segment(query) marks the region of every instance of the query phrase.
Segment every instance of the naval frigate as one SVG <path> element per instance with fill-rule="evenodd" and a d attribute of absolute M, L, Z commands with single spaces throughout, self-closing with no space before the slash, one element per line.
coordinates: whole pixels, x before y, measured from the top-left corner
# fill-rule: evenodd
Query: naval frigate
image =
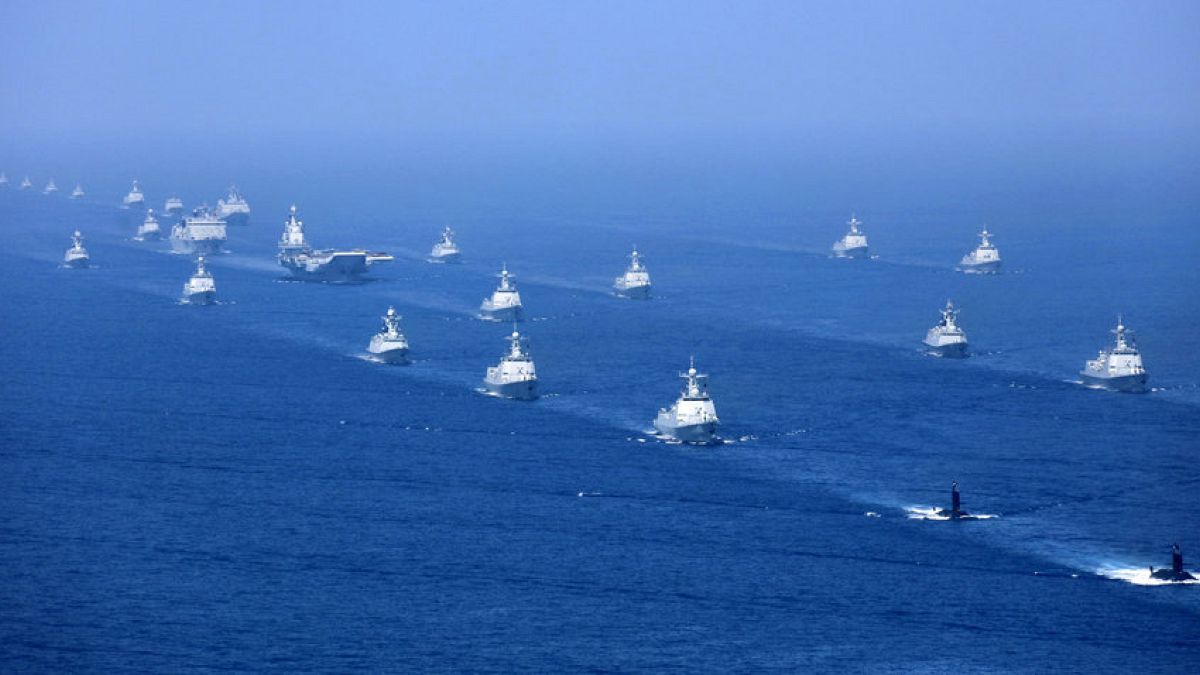
<path fill-rule="evenodd" d="M 197 260 L 197 267 L 195 271 L 183 287 L 182 301 L 188 304 L 197 305 L 207 305 L 214 304 L 216 300 L 216 289 L 214 277 L 205 267 L 205 260 L 203 255 L 198 255 Z"/>
<path fill-rule="evenodd" d="M 43 194 L 47 195 L 51 195 L 59 192 L 59 189 L 55 183 L 54 179 L 52 177 L 48 182 L 43 191 Z"/>
<path fill-rule="evenodd" d="M 858 229 L 862 223 L 853 215 L 847 223 L 850 229 L 843 237 L 833 244 L 832 249 L 835 256 L 841 258 L 864 258 L 868 256 L 869 250 L 866 235 Z"/>
<path fill-rule="evenodd" d="M 649 299 L 651 290 L 651 282 L 649 273 L 641 259 L 640 254 L 635 244 L 630 255 L 630 263 L 625 272 L 614 280 L 614 293 L 621 297 L 632 299 Z"/>
<path fill-rule="evenodd" d="M 439 240 L 432 248 L 429 261 L 435 263 L 456 263 L 461 262 L 461 252 L 454 240 L 454 231 L 448 226 L 444 228 Z"/>
<path fill-rule="evenodd" d="M 538 397 L 537 386 L 538 380 L 533 359 L 519 332 L 514 330 L 508 338 L 510 348 L 502 357 L 498 365 L 488 368 L 484 381 L 485 390 L 493 395 L 505 398 L 521 400 L 532 400 Z"/>
<path fill-rule="evenodd" d="M 80 269 L 86 268 L 90 266 L 90 257 L 83 245 L 83 236 L 77 228 L 72 235 L 72 246 L 64 253 L 64 265 L 69 268 Z"/>
<path fill-rule="evenodd" d="M 679 374 L 685 383 L 680 396 L 670 408 L 660 409 L 654 421 L 654 427 L 661 434 L 679 441 L 692 444 L 711 444 L 718 440 L 716 433 L 719 423 L 714 404 L 708 392 L 707 386 L 708 374 L 698 373 L 692 358 L 688 371 Z"/>
<path fill-rule="evenodd" d="M 500 280 L 498 285 L 490 297 L 484 299 L 481 303 L 479 317 L 485 320 L 503 322 L 515 322 L 523 320 L 523 307 L 520 295 L 513 280 L 515 278 L 507 269 L 506 265 L 502 265 L 502 269 L 498 276 Z"/>
<path fill-rule="evenodd" d="M 1001 258 L 997 248 L 990 240 L 991 234 L 986 227 L 978 235 L 980 239 L 980 244 L 962 258 L 957 269 L 962 272 L 972 274 L 997 274 L 1001 266 Z"/>
<path fill-rule="evenodd" d="M 408 362 L 409 343 L 399 326 L 400 316 L 393 307 L 389 306 L 386 313 L 382 318 L 383 322 L 383 327 L 381 331 L 373 336 L 368 346 L 368 352 L 374 355 L 381 361 L 391 364 L 403 364 Z"/>
<path fill-rule="evenodd" d="M 968 356 L 968 343 L 964 331 L 957 324 L 958 310 L 954 308 L 952 302 L 948 300 L 944 309 L 941 310 L 941 319 L 934 327 L 930 328 L 923 342 L 929 349 L 930 353 L 939 356 L 951 358 L 964 358 Z"/>
<path fill-rule="evenodd" d="M 122 209 L 142 208 L 145 203 L 145 198 L 140 188 L 138 181 L 134 180 L 131 189 L 122 200 Z"/>
<path fill-rule="evenodd" d="M 1110 349 L 1101 349 L 1095 359 L 1087 360 L 1080 374 L 1085 384 L 1095 387 L 1130 393 L 1141 393 L 1146 391 L 1147 374 L 1131 331 L 1124 326 L 1122 318 L 1119 314 L 1116 327 L 1112 332 L 1116 335 L 1115 346 Z"/>
<path fill-rule="evenodd" d="M 79 199 L 86 195 L 81 185 L 78 182 L 74 189 L 70 195 L 70 199 Z"/>
<path fill-rule="evenodd" d="M 146 217 L 140 225 L 134 238 L 137 241 L 157 241 L 162 239 L 162 233 L 159 222 L 155 216 L 153 209 L 148 209 Z"/>

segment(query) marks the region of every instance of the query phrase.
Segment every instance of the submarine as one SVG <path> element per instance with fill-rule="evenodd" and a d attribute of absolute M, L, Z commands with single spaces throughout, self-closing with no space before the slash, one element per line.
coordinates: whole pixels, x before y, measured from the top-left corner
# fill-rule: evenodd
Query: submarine
<path fill-rule="evenodd" d="M 1173 582 L 1195 581 L 1196 577 L 1183 569 L 1183 557 L 1177 542 L 1171 546 L 1172 558 L 1172 565 L 1171 569 L 1163 569 L 1155 570 L 1153 566 L 1150 567 L 1150 578 Z"/>
<path fill-rule="evenodd" d="M 949 510 L 945 509 L 940 509 L 935 512 L 935 516 L 941 518 L 947 518 L 951 520 L 974 520 L 978 518 L 970 514 L 961 508 L 961 498 L 956 481 L 952 482 L 951 497 L 951 507 Z"/>

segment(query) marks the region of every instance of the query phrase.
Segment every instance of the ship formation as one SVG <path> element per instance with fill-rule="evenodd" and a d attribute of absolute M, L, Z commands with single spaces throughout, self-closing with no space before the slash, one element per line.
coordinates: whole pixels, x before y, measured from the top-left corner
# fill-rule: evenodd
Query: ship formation
<path fill-rule="evenodd" d="M 205 206 L 195 208 L 192 214 L 186 217 L 172 228 L 170 239 L 172 250 L 177 253 L 211 255 L 223 252 L 227 238 L 226 223 L 217 217 Z"/>
<path fill-rule="evenodd" d="M 486 392 L 499 397 L 520 400 L 532 400 L 538 397 L 537 385 L 538 381 L 534 362 L 522 336 L 515 329 L 508 338 L 510 349 L 502 356 L 498 365 L 488 368 L 483 382 Z"/>
<path fill-rule="evenodd" d="M 250 207 L 236 186 L 231 186 L 227 196 L 223 199 L 218 200 L 215 212 L 216 217 L 224 221 L 231 226 L 243 226 L 249 224 L 250 212 Z"/>
<path fill-rule="evenodd" d="M 972 274 L 994 274 L 999 272 L 1001 265 L 1001 258 L 997 248 L 990 240 L 991 235 L 986 227 L 978 235 L 980 239 L 980 244 L 962 258 L 957 269 L 962 272 Z"/>
<path fill-rule="evenodd" d="M 520 295 L 513 280 L 514 276 L 508 272 L 506 265 L 502 265 L 502 269 L 498 276 L 500 280 L 498 285 L 490 297 L 484 299 L 481 303 L 479 317 L 484 320 L 502 322 L 518 322 L 523 320 L 523 307 Z"/>
<path fill-rule="evenodd" d="M 386 314 L 382 317 L 383 325 L 382 330 L 371 338 L 367 351 L 384 362 L 391 364 L 404 364 L 408 362 L 409 343 L 399 327 L 400 318 L 393 306 L 389 306 Z"/>
<path fill-rule="evenodd" d="M 143 193 L 140 188 L 138 181 L 133 181 L 131 189 L 123 199 L 122 204 L 122 208 L 127 209 L 135 209 L 142 208 L 145 204 L 145 198 Z"/>
<path fill-rule="evenodd" d="M 968 356 L 968 343 L 965 333 L 957 323 L 958 310 L 954 308 L 952 302 L 948 300 L 946 306 L 941 311 L 941 320 L 933 327 L 929 329 L 923 342 L 928 348 L 929 352 L 935 355 L 950 358 L 964 358 Z"/>
<path fill-rule="evenodd" d="M 86 268 L 90 266 L 90 258 L 88 252 L 83 245 L 83 236 L 77 228 L 72 235 L 72 246 L 64 253 L 64 266 L 69 268 L 80 269 Z"/>
<path fill-rule="evenodd" d="M 670 408 L 660 409 L 654 421 L 654 428 L 662 435 L 688 444 L 711 444 L 718 441 L 717 432 L 719 423 L 714 404 L 707 390 L 708 375 L 697 372 L 693 357 L 687 371 L 679 375 L 685 382 L 680 396 Z"/>
<path fill-rule="evenodd" d="M 197 305 L 208 305 L 216 303 L 216 288 L 213 276 L 205 267 L 205 260 L 203 255 L 198 255 L 197 260 L 197 267 L 194 273 L 183 286 L 182 301 L 188 304 Z"/>
<path fill-rule="evenodd" d="M 368 271 L 372 264 L 391 261 L 393 257 L 388 254 L 363 250 L 314 249 L 307 243 L 303 221 L 298 218 L 297 209 L 294 204 L 289 211 L 279 243 L 278 261 L 280 265 L 289 271 L 294 278 L 307 281 L 350 282 L 360 280 Z"/>
<path fill-rule="evenodd" d="M 153 209 L 148 209 L 146 217 L 140 225 L 134 238 L 137 241 L 158 241 L 162 239 L 162 233 L 159 222 L 155 216 Z"/>
<path fill-rule="evenodd" d="M 1095 359 L 1087 360 L 1080 374 L 1084 383 L 1090 386 L 1124 392 L 1141 393 L 1146 391 L 1147 374 L 1131 331 L 1124 326 L 1122 318 L 1118 316 L 1116 328 L 1112 331 L 1116 336 L 1115 345 L 1110 349 L 1101 349 Z"/>
<path fill-rule="evenodd" d="M 635 244 L 630 255 L 630 263 L 623 274 L 614 280 L 614 292 L 617 296 L 632 299 L 649 299 L 651 290 L 651 282 L 649 273 L 642 261 Z"/>
<path fill-rule="evenodd" d="M 444 228 L 439 240 L 432 248 L 429 261 L 435 263 L 456 263 L 461 262 L 461 252 L 454 240 L 454 231 L 448 226 Z"/>
<path fill-rule="evenodd" d="M 853 215 L 847 223 L 850 229 L 843 237 L 833 244 L 832 249 L 835 256 L 841 258 L 867 258 L 869 250 L 866 235 L 858 228 L 862 223 Z"/>

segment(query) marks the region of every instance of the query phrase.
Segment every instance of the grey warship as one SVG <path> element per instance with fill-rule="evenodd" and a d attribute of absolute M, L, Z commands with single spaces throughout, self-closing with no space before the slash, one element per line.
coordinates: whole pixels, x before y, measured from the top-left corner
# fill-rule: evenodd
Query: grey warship
<path fill-rule="evenodd" d="M 716 433 L 719 423 L 714 404 L 707 390 L 708 374 L 698 373 L 692 358 L 688 371 L 679 374 L 685 383 L 680 396 L 670 408 L 660 409 L 654 421 L 654 427 L 660 434 L 685 443 L 694 444 L 712 444 L 718 441 Z"/>
<path fill-rule="evenodd" d="M 1080 374 L 1085 384 L 1094 387 L 1129 393 L 1142 393 L 1146 391 L 1147 374 L 1142 362 L 1142 358 L 1131 333 L 1124 325 L 1121 316 L 1118 314 L 1117 325 L 1113 332 L 1116 336 L 1115 346 L 1110 349 L 1102 349 L 1095 359 L 1088 360 Z"/>
<path fill-rule="evenodd" d="M 350 282 L 361 280 L 373 263 L 392 261 L 393 257 L 385 253 L 371 252 L 360 249 L 347 250 L 325 249 L 313 249 L 306 241 L 303 222 L 298 218 L 296 205 L 291 205 L 279 243 L 278 260 L 281 266 L 288 270 L 294 278 L 307 281 Z"/>
<path fill-rule="evenodd" d="M 538 381 L 534 362 L 519 333 L 515 329 L 508 338 L 510 348 L 502 357 L 498 365 L 488 368 L 484 381 L 486 392 L 499 397 L 519 400 L 532 400 L 538 397 L 537 385 Z"/>

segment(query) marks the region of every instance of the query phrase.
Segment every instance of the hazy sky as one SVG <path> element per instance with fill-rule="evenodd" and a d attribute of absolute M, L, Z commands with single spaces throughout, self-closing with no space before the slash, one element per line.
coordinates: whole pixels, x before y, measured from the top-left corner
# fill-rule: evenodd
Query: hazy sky
<path fill-rule="evenodd" d="M 435 137 L 602 141 L 606 138 L 876 137 L 917 135 L 1146 133 L 1193 143 L 1200 127 L 1200 2 L 696 2 L 278 2 L 70 2 L 7 0 L 0 4 L 0 129 L 9 137 L 72 139 L 230 135 L 263 136 L 293 140 Z"/>

